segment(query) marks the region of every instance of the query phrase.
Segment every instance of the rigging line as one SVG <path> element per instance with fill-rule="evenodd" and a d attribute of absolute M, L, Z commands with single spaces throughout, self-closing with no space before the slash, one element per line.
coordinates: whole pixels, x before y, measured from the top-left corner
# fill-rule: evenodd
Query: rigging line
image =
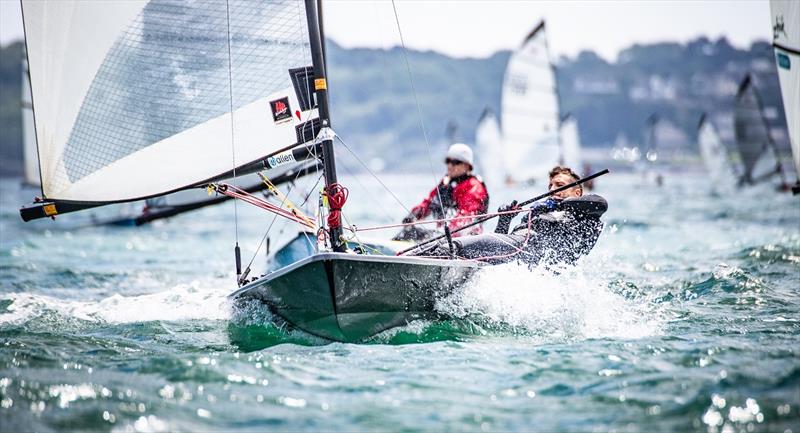
<path fill-rule="evenodd" d="M 234 121 L 232 71 L 231 31 L 230 26 L 230 11 L 229 0 L 226 0 L 227 39 L 228 58 L 229 94 L 229 105 L 231 120 L 231 137 L 232 163 L 233 183 L 236 184 L 236 159 L 235 155 L 234 126 Z M 234 207 L 235 239 L 238 252 L 238 211 L 237 200 L 233 199 Z"/>
<path fill-rule="evenodd" d="M 318 186 L 324 175 L 324 173 L 317 178 L 315 183 L 306 196 L 300 206 L 305 206 L 312 194 L 316 191 Z M 305 230 L 301 232 L 305 237 L 308 243 L 314 246 L 316 243 L 316 238 L 313 243 L 308 235 L 307 231 Z"/>
<path fill-rule="evenodd" d="M 391 221 L 393 218 L 386 210 L 376 198 L 371 194 L 369 194 L 369 190 L 350 169 L 345 165 L 340 166 L 345 170 L 350 177 L 357 182 L 362 189 L 367 192 L 367 194 L 370 198 L 377 206 L 377 208 L 381 209 L 386 217 L 387 216 Z M 391 193 L 391 190 L 388 191 Z M 403 206 L 401 202 L 401 206 Z"/>
<path fill-rule="evenodd" d="M 261 248 L 268 236 L 276 220 L 277 220 L 278 214 L 274 212 L 273 218 L 269 225 L 267 230 L 258 245 L 250 261 L 245 269 L 249 269 L 252 264 L 257 256 Z M 288 197 L 288 194 L 290 194 L 292 189 L 291 184 L 287 191 L 286 197 Z M 281 203 L 281 207 L 284 205 Z"/>
<path fill-rule="evenodd" d="M 426 146 L 426 150 L 430 169 L 433 178 L 436 183 L 436 191 L 439 205 L 442 215 L 445 215 L 442 198 L 439 189 L 439 183 L 433 166 L 430 145 L 425 128 L 424 122 L 418 97 L 415 87 L 405 44 L 396 7 L 395 0 L 392 0 L 392 5 L 400 39 L 407 71 L 419 118 L 422 131 Z"/>
<path fill-rule="evenodd" d="M 273 226 L 279 214 L 273 213 L 273 218 L 267 230 L 261 240 L 253 256 L 247 266 L 248 269 L 252 264 L 255 258 L 258 254 L 264 242 L 270 233 Z M 296 181 L 300 178 L 300 174 L 302 173 L 302 170 L 298 170 L 298 172 L 295 176 L 293 180 L 289 184 L 286 194 L 284 196 L 284 201 L 280 205 L 282 208 L 286 200 L 293 189 Z M 304 201 L 300 206 L 306 203 Z M 319 181 L 318 177 L 317 184 Z M 316 187 L 316 183 L 314 187 Z"/>
<path fill-rule="evenodd" d="M 410 213 L 410 211 L 394 193 L 391 189 L 386 186 L 381 180 L 358 156 L 344 141 L 337 133 L 336 137 L 342 144 L 355 158 L 383 187 L 400 205 L 405 211 Z"/>

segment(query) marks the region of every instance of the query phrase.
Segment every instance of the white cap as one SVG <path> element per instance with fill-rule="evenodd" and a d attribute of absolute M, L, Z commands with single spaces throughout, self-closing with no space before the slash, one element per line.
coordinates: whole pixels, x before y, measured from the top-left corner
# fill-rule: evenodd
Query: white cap
<path fill-rule="evenodd" d="M 447 158 L 453 159 L 467 163 L 472 166 L 473 165 L 473 152 L 470 147 L 463 143 L 453 143 L 449 148 L 446 155 Z"/>

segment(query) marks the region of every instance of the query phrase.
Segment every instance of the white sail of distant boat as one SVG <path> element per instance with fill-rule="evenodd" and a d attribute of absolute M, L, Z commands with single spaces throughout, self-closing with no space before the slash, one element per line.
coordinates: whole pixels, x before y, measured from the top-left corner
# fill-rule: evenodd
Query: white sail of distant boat
<path fill-rule="evenodd" d="M 550 61 L 545 32 L 545 22 L 541 21 L 525 39 L 519 49 L 511 55 L 505 74 L 502 90 L 501 113 L 501 121 L 504 145 L 503 150 L 507 180 L 513 183 L 537 181 L 546 183 L 547 172 L 560 161 L 559 128 L 560 114 L 554 69 Z"/>
<path fill-rule="evenodd" d="M 27 60 L 23 60 L 22 75 L 21 104 L 22 123 L 23 145 L 24 177 L 25 184 L 35 186 L 40 185 L 39 161 L 37 156 L 36 139 L 34 125 L 33 113 L 31 101 L 31 91 L 28 72 Z"/>
<path fill-rule="evenodd" d="M 792 0 L 770 0 L 772 18 L 773 38 L 773 43 L 784 108 L 792 151 L 794 165 L 798 179 L 794 189 L 795 193 L 800 193 L 800 2 Z"/>
<path fill-rule="evenodd" d="M 51 206 L 41 206 L 40 213 L 59 213 L 113 202 L 130 201 L 156 196 L 230 176 L 235 168 L 240 174 L 249 167 L 268 168 L 267 157 L 295 164 L 295 157 L 290 148 L 312 140 L 318 131 L 317 109 L 311 107 L 307 31 L 303 22 L 289 27 L 274 26 L 271 20 L 284 16 L 296 20 L 297 2 L 220 2 L 209 0 L 192 3 L 173 3 L 162 1 L 94 2 L 72 1 L 45 2 L 24 0 L 23 8 L 43 191 Z"/>
<path fill-rule="evenodd" d="M 495 191 L 503 185 L 504 179 L 505 168 L 504 168 L 502 135 L 497 117 L 491 109 L 486 108 L 482 114 L 478 122 L 475 133 L 477 161 L 479 173 L 484 180 L 490 192 Z"/>
<path fill-rule="evenodd" d="M 561 122 L 560 128 L 561 146 L 561 164 L 571 168 L 579 174 L 583 168 L 583 162 L 581 156 L 581 146 L 577 122 L 574 116 L 567 114 Z"/>
<path fill-rule="evenodd" d="M 708 116 L 704 113 L 701 117 L 698 128 L 698 145 L 703 162 L 710 178 L 713 190 L 720 193 L 732 190 L 736 184 L 736 175 L 733 168 L 728 150 L 722 141 L 715 127 L 712 123 Z"/>
<path fill-rule="evenodd" d="M 734 114 L 734 121 L 736 142 L 743 165 L 743 171 L 740 184 L 755 184 L 783 175 L 775 145 L 770 135 L 768 125 L 763 115 L 763 110 L 760 98 L 750 75 L 747 75 L 740 85 L 737 93 Z"/>

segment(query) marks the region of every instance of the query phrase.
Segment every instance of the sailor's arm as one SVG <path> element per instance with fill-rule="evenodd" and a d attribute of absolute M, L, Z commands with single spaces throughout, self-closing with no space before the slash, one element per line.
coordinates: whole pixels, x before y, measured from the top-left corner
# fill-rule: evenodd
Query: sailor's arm
<path fill-rule="evenodd" d="M 437 186 L 433 188 L 426 198 L 423 199 L 418 205 L 414 206 L 411 210 L 411 216 L 417 219 L 421 219 L 427 217 L 431 212 L 430 206 L 434 198 L 437 196 L 438 192 L 439 185 L 437 183 Z"/>

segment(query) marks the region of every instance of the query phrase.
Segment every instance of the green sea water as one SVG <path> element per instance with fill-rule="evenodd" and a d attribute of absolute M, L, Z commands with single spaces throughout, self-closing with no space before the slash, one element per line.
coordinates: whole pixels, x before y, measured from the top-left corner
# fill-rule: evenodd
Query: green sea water
<path fill-rule="evenodd" d="M 4 179 L 0 188 L 0 431 L 135 431 L 598 431 L 799 432 L 800 420 L 800 198 L 754 187 L 723 196 L 711 193 L 703 176 L 687 173 L 668 177 L 664 187 L 647 186 L 637 174 L 614 173 L 599 180 L 597 191 L 610 201 L 605 230 L 594 251 L 576 266 L 556 273 L 508 264 L 482 271 L 473 281 L 436 305 L 451 320 L 414 323 L 385 332 L 361 344 L 332 343 L 285 327 L 260 308 L 235 309 L 226 298 L 235 288 L 233 246 L 238 236 L 246 263 L 253 261 L 254 275 L 266 269 L 268 256 L 260 242 L 273 217 L 242 205 L 225 204 L 140 228 L 94 226 L 88 215 L 63 215 L 55 221 L 21 222 L 16 209 L 38 192 Z M 352 189 L 345 216 L 360 226 L 398 222 L 406 211 L 368 177 L 344 175 L 342 181 Z M 434 183 L 430 175 L 382 177 L 408 208 Z M 270 252 L 296 233 L 295 227 L 277 224 L 270 232 Z M 541 193 L 533 190 L 494 192 L 492 205 Z"/>

